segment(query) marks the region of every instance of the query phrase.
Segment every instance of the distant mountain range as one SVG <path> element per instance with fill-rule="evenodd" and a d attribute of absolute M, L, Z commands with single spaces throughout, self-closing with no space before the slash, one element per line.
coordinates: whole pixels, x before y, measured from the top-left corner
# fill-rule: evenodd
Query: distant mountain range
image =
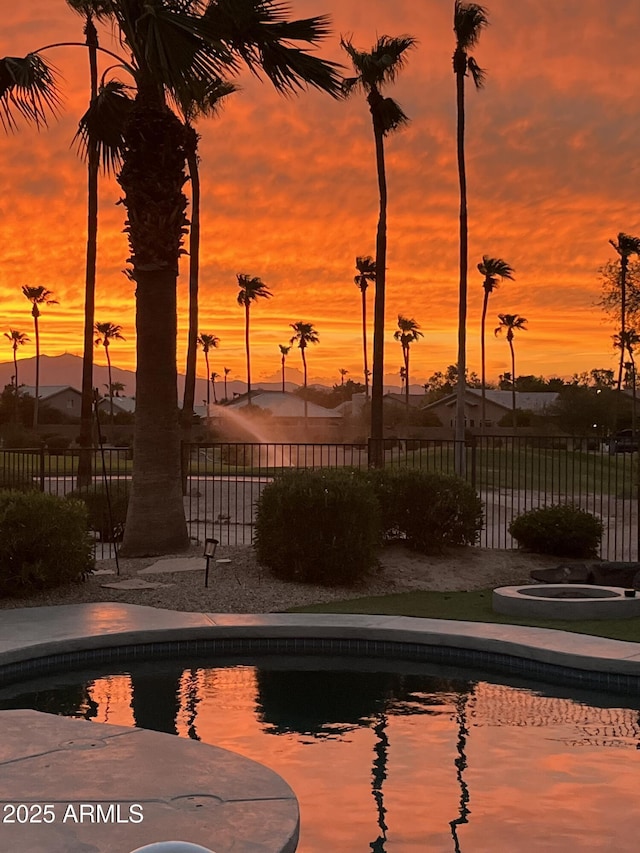
<path fill-rule="evenodd" d="M 40 386 L 69 385 L 80 390 L 82 374 L 82 357 L 66 353 L 58 356 L 40 355 Z M 135 396 L 135 372 L 112 366 L 112 381 L 124 384 L 123 396 Z M 18 360 L 18 377 L 21 385 L 35 385 L 35 356 Z M 94 364 L 93 372 L 94 376 L 93 383 L 103 393 L 108 386 L 108 370 L 106 366 Z M 13 360 L 0 363 L 0 390 L 12 382 L 14 371 Z M 236 379 L 227 381 L 227 392 L 230 399 L 235 394 L 242 394 L 246 392 L 246 382 Z M 195 401 L 197 406 L 206 399 L 206 381 L 199 377 L 196 381 Z M 282 389 L 281 381 L 253 381 L 251 387 L 277 391 Z M 286 391 L 293 391 L 302 384 L 302 374 L 296 369 L 291 369 L 294 374 L 300 373 L 300 382 L 285 381 Z M 221 377 L 215 382 L 218 399 L 224 397 L 224 383 Z M 184 375 L 178 373 L 178 394 L 181 401 L 184 388 Z M 411 385 L 409 393 L 416 394 L 423 393 L 423 386 Z M 400 392 L 400 387 L 385 383 L 385 391 Z M 331 387 L 319 385 L 314 382 L 315 387 Z"/>

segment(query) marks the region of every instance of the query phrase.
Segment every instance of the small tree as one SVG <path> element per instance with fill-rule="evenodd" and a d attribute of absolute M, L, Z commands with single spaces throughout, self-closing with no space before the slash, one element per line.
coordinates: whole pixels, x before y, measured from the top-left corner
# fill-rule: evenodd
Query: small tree
<path fill-rule="evenodd" d="M 420 330 L 419 324 L 413 319 L 406 318 L 400 314 L 398 316 L 398 329 L 394 334 L 394 339 L 401 343 L 403 359 L 404 359 L 404 373 L 406 404 L 407 412 L 409 408 L 409 379 L 410 375 L 409 371 L 410 349 L 410 344 L 417 340 L 424 335 Z"/>
<path fill-rule="evenodd" d="M 104 348 L 107 361 L 109 384 L 108 384 L 110 404 L 110 422 L 112 427 L 114 423 L 113 399 L 114 393 L 114 384 L 112 380 L 112 375 L 110 354 L 109 350 L 112 340 L 125 340 L 121 333 L 122 326 L 108 322 L 96 322 L 94 326 L 94 331 L 98 336 L 95 341 L 95 346 L 102 345 Z"/>
<path fill-rule="evenodd" d="M 515 431 L 516 425 L 516 392 L 515 379 L 516 375 L 515 368 L 515 352 L 513 344 L 515 329 L 526 330 L 526 319 L 516 314 L 499 314 L 500 325 L 493 331 L 496 336 L 506 329 L 506 338 L 510 348 L 512 369 L 511 374 L 512 380 L 511 384 L 512 394 L 512 404 L 513 426 Z"/>
<path fill-rule="evenodd" d="M 39 375 L 40 349 L 39 325 L 38 321 L 40 314 L 39 306 L 44 304 L 48 305 L 57 304 L 57 300 L 53 299 L 53 293 L 43 286 L 28 286 L 26 285 L 22 287 L 22 293 L 32 305 L 32 315 L 34 323 L 36 350 L 35 393 L 35 397 L 33 413 L 33 426 L 34 432 L 37 428 L 38 422 Z"/>
<path fill-rule="evenodd" d="M 15 404 L 14 417 L 16 425 L 19 421 L 19 387 L 18 370 L 17 351 L 18 347 L 23 345 L 30 340 L 27 335 L 11 328 L 9 333 L 4 332 L 4 335 L 12 344 L 14 366 L 13 387 L 15 398 Z"/>

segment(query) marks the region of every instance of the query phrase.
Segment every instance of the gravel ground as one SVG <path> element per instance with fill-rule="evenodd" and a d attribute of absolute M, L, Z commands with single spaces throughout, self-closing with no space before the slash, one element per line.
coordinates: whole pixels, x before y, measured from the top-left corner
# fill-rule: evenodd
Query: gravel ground
<path fill-rule="evenodd" d="M 204 588 L 204 562 L 201 545 L 175 557 L 200 557 L 201 570 L 147 575 L 142 576 L 145 580 L 165 585 L 157 589 L 141 590 L 119 590 L 102 587 L 105 583 L 137 577 L 140 570 L 158 562 L 159 558 L 120 560 L 120 578 L 103 574 L 90 576 L 87 581 L 23 598 L 0 599 L 0 609 L 95 602 L 131 603 L 173 610 L 201 612 L 250 613 L 280 612 L 292 607 L 330 601 L 407 591 L 411 589 L 451 590 L 478 589 L 529 582 L 529 571 L 534 568 L 558 565 L 558 559 L 519 552 L 476 548 L 456 548 L 435 556 L 417 554 L 395 543 L 382 549 L 379 564 L 365 583 L 355 587 L 326 588 L 277 580 L 258 564 L 252 546 L 218 547 L 215 559 L 231 559 L 229 563 L 212 564 L 208 589 Z M 96 568 L 116 570 L 114 559 L 97 562 Z"/>

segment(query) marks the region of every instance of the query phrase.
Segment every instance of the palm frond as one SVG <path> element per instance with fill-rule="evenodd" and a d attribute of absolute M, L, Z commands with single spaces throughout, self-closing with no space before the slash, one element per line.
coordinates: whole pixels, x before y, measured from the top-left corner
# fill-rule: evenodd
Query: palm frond
<path fill-rule="evenodd" d="M 385 135 L 396 130 L 400 127 L 407 124 L 410 120 L 403 111 L 397 102 L 388 97 L 380 100 L 377 106 L 377 113 L 381 122 L 382 129 Z"/>
<path fill-rule="evenodd" d="M 114 80 L 102 85 L 96 97 L 80 120 L 77 131 L 72 142 L 82 159 L 86 160 L 91 144 L 96 147 L 102 167 L 108 175 L 114 172 L 122 165 L 122 156 L 125 145 L 125 130 L 134 103 L 129 88 L 119 81 Z"/>
<path fill-rule="evenodd" d="M 57 73 L 53 65 L 47 63 L 38 53 L 31 53 L 23 57 L 5 57 L 0 59 L 0 121 L 6 131 L 17 127 L 14 112 L 38 126 L 46 126 L 49 115 L 57 116 L 61 102 L 57 86 Z"/>
<path fill-rule="evenodd" d="M 640 239 L 627 234 L 621 231 L 618 235 L 617 243 L 612 240 L 608 240 L 619 255 L 627 258 L 633 254 L 640 255 Z"/>
<path fill-rule="evenodd" d="M 483 255 L 483 260 L 476 265 L 480 273 L 487 278 L 494 279 L 494 285 L 498 285 L 495 281 L 495 277 L 504 278 L 514 280 L 514 270 L 507 262 L 500 258 L 493 258 Z"/>
<path fill-rule="evenodd" d="M 475 46 L 478 42 L 481 32 L 489 23 L 488 16 L 486 8 L 478 4 L 472 3 L 464 3 L 460 0 L 456 0 L 454 8 L 454 30 L 456 37 L 458 47 L 464 51 Z"/>
<path fill-rule="evenodd" d="M 483 88 L 486 78 L 486 73 L 477 63 L 473 57 L 469 57 L 467 61 L 467 66 L 477 89 Z"/>
<path fill-rule="evenodd" d="M 360 51 L 355 48 L 350 39 L 341 38 L 341 45 L 348 55 L 358 75 L 358 78 L 350 78 L 342 85 L 350 91 L 356 88 L 363 88 L 368 91 L 373 88 L 378 88 L 389 82 L 393 82 L 406 63 L 406 52 L 417 44 L 417 40 L 410 36 L 390 37 L 385 35 L 380 37 L 370 51 Z"/>

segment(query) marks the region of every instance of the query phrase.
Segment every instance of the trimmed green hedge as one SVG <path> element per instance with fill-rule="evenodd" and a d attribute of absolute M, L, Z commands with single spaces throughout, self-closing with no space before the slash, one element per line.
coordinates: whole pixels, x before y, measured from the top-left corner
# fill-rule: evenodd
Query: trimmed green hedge
<path fill-rule="evenodd" d="M 531 510 L 523 513 L 512 521 L 509 526 L 509 532 L 516 540 L 519 546 L 536 553 L 549 554 L 561 557 L 592 557 L 597 555 L 603 532 L 603 522 L 592 514 L 572 504 L 556 504 Z"/>
<path fill-rule="evenodd" d="M 39 492 L 0 491 L 0 596 L 20 596 L 33 591 L 81 580 L 94 566 L 93 543 L 88 528 L 86 507 L 83 503 Z"/>
<path fill-rule="evenodd" d="M 379 508 L 374 494 L 368 483 L 351 470 L 299 470 L 284 472 L 264 488 L 258 501 L 254 540 L 258 561 L 271 570 L 274 576 L 284 580 L 331 585 L 349 585 L 359 582 L 377 562 L 376 551 L 379 541 Z"/>

